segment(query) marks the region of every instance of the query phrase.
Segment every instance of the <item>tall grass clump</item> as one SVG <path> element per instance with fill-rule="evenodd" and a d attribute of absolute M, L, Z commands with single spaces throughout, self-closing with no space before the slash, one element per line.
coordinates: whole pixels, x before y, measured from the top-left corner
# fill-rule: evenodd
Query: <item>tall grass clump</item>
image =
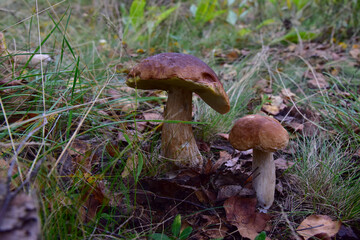
<path fill-rule="evenodd" d="M 354 221 L 360 219 L 360 203 L 358 200 L 360 197 L 360 176 L 359 157 L 356 157 L 352 151 L 346 150 L 352 140 L 342 141 L 340 136 L 333 138 L 317 135 L 319 136 L 305 137 L 297 141 L 298 151 L 294 154 L 295 160 L 295 165 L 291 170 L 295 175 L 299 182 L 294 186 L 299 194 L 293 196 L 297 201 L 299 209 L 295 209 L 301 212 L 304 208 L 312 212 L 322 214 L 328 214 L 332 216 L 336 216 L 343 221 Z"/>
<path fill-rule="evenodd" d="M 258 75 L 264 59 L 268 56 L 266 51 L 257 51 L 252 55 L 241 60 L 233 65 L 232 71 L 236 70 L 237 74 L 233 79 L 223 80 L 220 78 L 228 73 L 226 69 L 220 71 L 219 76 L 229 97 L 231 107 L 229 112 L 223 115 L 218 113 L 201 100 L 196 101 L 196 109 L 195 120 L 201 122 L 208 124 L 199 125 L 195 132 L 195 134 L 205 141 L 209 141 L 215 134 L 228 132 L 237 118 L 248 112 L 247 105 L 254 96 L 255 92 L 253 87 L 255 82 L 258 80 Z"/>
<path fill-rule="evenodd" d="M 70 26 L 72 18 L 71 11 L 64 6 L 62 14 L 45 12 L 39 16 L 39 22 L 34 21 L 24 22 L 33 30 L 25 33 L 21 25 L 14 25 L 4 33 L 8 36 L 8 48 L 22 49 L 21 45 L 12 44 L 12 36 L 28 36 L 35 51 L 50 54 L 54 60 L 43 67 L 30 68 L 19 64 L 11 64 L 10 56 L 0 56 L 0 77 L 2 81 L 0 87 L 1 97 L 0 126 L 0 158 L 8 161 L 16 156 L 17 172 L 13 176 L 13 183 L 15 188 L 29 176 L 35 176 L 25 191 L 35 191 L 38 195 L 42 225 L 42 233 L 45 239 L 89 239 L 91 235 L 100 234 L 93 229 L 113 232 L 117 228 L 116 233 L 126 235 L 128 239 L 136 238 L 136 231 L 122 232 L 125 227 L 113 226 L 113 222 L 124 222 L 132 214 L 127 212 L 118 218 L 119 213 L 112 209 L 107 211 L 108 215 L 97 215 L 107 203 L 110 195 L 104 196 L 105 192 L 101 192 L 106 188 L 114 195 L 121 195 L 124 199 L 125 210 L 133 204 L 128 195 L 130 189 L 134 190 L 143 168 L 144 160 L 139 149 L 139 138 L 130 138 L 128 130 L 124 125 L 135 121 L 136 112 L 124 110 L 123 105 L 135 102 L 134 94 L 124 92 L 115 96 L 110 90 L 122 92 L 120 87 L 124 87 L 124 73 L 118 72 L 115 65 L 123 60 L 119 53 L 114 50 L 109 58 L 109 51 L 97 43 L 97 36 L 80 33 L 86 28 Z M 119 180 L 126 168 L 134 182 L 127 184 Z M 118 133 L 123 133 L 128 142 L 118 141 Z M 100 197 L 100 201 L 92 205 L 91 201 Z M 34 168 L 37 163 L 41 163 L 40 168 Z M 83 42 L 84 38 L 92 39 L 88 42 Z M 41 27 L 46 22 L 46 31 Z M 137 102 L 142 102 L 143 98 L 138 98 Z M 38 32 L 38 24 L 42 31 Z M 131 167 L 130 161 L 135 162 Z M 84 24 L 81 20 L 77 24 Z M 42 41 L 35 41 L 38 37 Z"/>
<path fill-rule="evenodd" d="M 353 139 L 349 146 L 352 150 L 356 151 L 360 143 L 359 133 L 360 129 L 360 117 L 359 119 L 360 103 L 357 92 L 359 82 L 360 72 L 353 69 L 347 73 L 344 69 L 344 73 L 338 76 L 334 76 L 328 75 L 331 82 L 331 88 L 326 91 L 320 96 L 314 99 L 313 104 L 318 110 L 323 120 L 321 125 L 328 127 L 332 130 L 342 134 L 344 141 L 348 139 Z"/>

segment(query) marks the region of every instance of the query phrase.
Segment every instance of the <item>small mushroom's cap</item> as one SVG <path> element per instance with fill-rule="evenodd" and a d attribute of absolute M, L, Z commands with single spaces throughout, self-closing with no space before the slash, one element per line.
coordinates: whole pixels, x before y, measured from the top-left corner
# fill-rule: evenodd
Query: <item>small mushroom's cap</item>
<path fill-rule="evenodd" d="M 126 83 L 130 87 L 142 89 L 156 89 L 167 90 L 177 88 L 185 88 L 196 93 L 211 107 L 218 112 L 223 114 L 228 112 L 230 109 L 229 99 L 223 88 L 222 84 L 219 80 L 215 73 L 209 66 L 199 59 L 191 55 L 179 53 L 162 53 L 144 59 L 131 70 L 128 76 Z"/>
<path fill-rule="evenodd" d="M 288 132 L 284 129 L 278 121 L 272 118 L 267 116 L 255 115 L 248 115 L 236 121 L 229 135 L 229 141 L 234 148 L 243 151 L 250 149 L 256 149 L 261 150 L 267 152 L 274 152 L 287 146 L 289 139 Z"/>

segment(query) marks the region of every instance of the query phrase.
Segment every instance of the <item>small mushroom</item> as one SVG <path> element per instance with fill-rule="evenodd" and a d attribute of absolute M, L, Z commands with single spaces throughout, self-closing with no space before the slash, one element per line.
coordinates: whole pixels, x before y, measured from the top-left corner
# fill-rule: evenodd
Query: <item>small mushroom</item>
<path fill-rule="evenodd" d="M 20 64 L 24 65 L 28 62 L 28 67 L 34 67 L 38 66 L 42 61 L 45 66 L 49 61 L 50 63 L 52 60 L 51 56 L 46 54 L 35 54 L 31 52 L 21 51 L 14 51 L 7 49 L 6 42 L 4 34 L 0 31 L 0 56 L 10 56 L 11 61 L 15 64 Z"/>
<path fill-rule="evenodd" d="M 158 89 L 168 91 L 168 98 L 164 113 L 164 120 L 192 121 L 192 93 L 195 92 L 209 105 L 219 113 L 224 114 L 230 110 L 230 106 L 228 97 L 224 90 L 222 85 L 215 73 L 211 68 L 202 61 L 194 56 L 180 53 L 163 53 L 146 58 L 139 63 L 129 72 L 126 84 L 131 87 L 141 89 Z M 164 122 L 162 129 L 162 153 L 164 157 L 176 160 L 176 165 L 181 166 L 185 165 L 193 169 L 201 171 L 203 163 L 202 157 L 196 144 L 191 125 L 183 123 L 174 123 Z"/>
<path fill-rule="evenodd" d="M 265 212 L 270 208 L 274 200 L 275 186 L 276 175 L 275 174 L 275 166 L 272 153 L 287 146 L 289 139 L 288 133 L 277 120 L 267 116 L 255 115 L 248 115 L 236 121 L 229 135 L 229 141 L 234 148 L 243 151 L 250 149 L 253 149 L 253 157 L 252 168 L 254 172 L 253 175 L 253 186 L 255 190 L 260 208 Z"/>

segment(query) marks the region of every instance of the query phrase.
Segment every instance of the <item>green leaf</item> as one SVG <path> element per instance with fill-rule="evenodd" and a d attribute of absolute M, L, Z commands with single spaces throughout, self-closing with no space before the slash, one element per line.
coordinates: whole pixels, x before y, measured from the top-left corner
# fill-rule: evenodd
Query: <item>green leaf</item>
<path fill-rule="evenodd" d="M 306 31 L 296 32 L 294 29 L 285 35 L 272 41 L 271 44 L 273 44 L 284 41 L 288 42 L 297 43 L 299 42 L 299 38 L 301 38 L 302 41 L 307 41 L 315 39 L 318 35 L 317 33 L 309 32 Z"/>
<path fill-rule="evenodd" d="M 149 238 L 155 240 L 171 240 L 167 235 L 160 233 L 162 234 L 158 233 L 154 233 L 150 235 L 149 234 Z"/>
<path fill-rule="evenodd" d="M 177 215 L 174 220 L 172 225 L 172 229 L 171 229 L 174 236 L 179 236 L 181 227 L 181 215 Z"/>
<path fill-rule="evenodd" d="M 273 19 L 267 19 L 261 22 L 261 23 L 256 26 L 256 28 L 257 30 L 265 26 L 270 25 L 276 21 Z"/>
<path fill-rule="evenodd" d="M 179 3 L 174 7 L 170 8 L 163 12 L 159 15 L 156 17 L 155 28 L 158 25 L 164 20 L 174 11 L 180 6 L 180 3 Z"/>
<path fill-rule="evenodd" d="M 266 234 L 263 230 L 261 233 L 256 236 L 254 240 L 265 240 L 266 238 Z"/>
<path fill-rule="evenodd" d="M 195 17 L 195 21 L 199 23 L 204 23 L 210 21 L 216 17 L 226 12 L 226 10 L 222 10 L 216 11 L 216 9 L 217 1 L 211 0 L 201 0 L 196 9 Z"/>
<path fill-rule="evenodd" d="M 197 7 L 195 15 L 195 21 L 198 22 L 204 22 L 204 18 L 205 20 L 207 13 L 208 15 L 212 15 L 212 14 L 209 8 L 210 1 L 206 0 L 201 0 L 198 6 Z"/>
<path fill-rule="evenodd" d="M 301 10 L 309 1 L 310 0 L 293 0 L 293 3 L 296 5 L 297 9 L 297 10 Z"/>
<path fill-rule="evenodd" d="M 138 152 L 138 161 L 137 172 L 136 179 L 138 179 L 141 173 L 143 167 L 144 159 L 143 161 L 143 156 L 141 152 Z"/>
<path fill-rule="evenodd" d="M 190 235 L 193 229 L 191 229 L 193 228 L 189 226 L 185 228 L 181 233 L 179 237 L 180 240 L 184 240 L 188 238 Z"/>
<path fill-rule="evenodd" d="M 251 29 L 247 28 L 243 28 L 241 29 L 237 32 L 240 37 L 243 37 L 251 33 L 253 31 Z"/>
<path fill-rule="evenodd" d="M 144 11 L 146 3 L 146 0 L 134 0 L 131 5 L 129 14 L 130 20 L 134 28 L 136 28 L 143 22 L 144 18 Z"/>

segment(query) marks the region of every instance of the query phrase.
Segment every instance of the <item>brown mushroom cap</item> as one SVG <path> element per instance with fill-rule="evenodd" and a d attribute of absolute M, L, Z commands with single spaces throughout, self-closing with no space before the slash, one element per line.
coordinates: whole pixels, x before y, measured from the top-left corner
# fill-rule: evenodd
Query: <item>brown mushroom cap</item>
<path fill-rule="evenodd" d="M 289 139 L 288 133 L 281 125 L 278 121 L 272 118 L 267 116 L 255 115 L 248 115 L 238 120 L 234 125 L 229 135 L 229 141 L 233 147 L 241 151 L 244 151 L 250 149 L 256 149 L 261 150 L 265 152 L 274 152 L 287 146 Z"/>
<path fill-rule="evenodd" d="M 139 63 L 129 73 L 126 83 L 130 87 L 142 89 L 155 89 L 168 90 L 175 87 L 188 89 L 188 90 L 196 93 L 211 107 L 218 112 L 223 114 L 228 112 L 230 110 L 230 106 L 228 97 L 224 90 L 222 85 L 215 73 L 209 66 L 199 59 L 191 55 L 179 53 L 163 53 L 146 58 Z"/>

